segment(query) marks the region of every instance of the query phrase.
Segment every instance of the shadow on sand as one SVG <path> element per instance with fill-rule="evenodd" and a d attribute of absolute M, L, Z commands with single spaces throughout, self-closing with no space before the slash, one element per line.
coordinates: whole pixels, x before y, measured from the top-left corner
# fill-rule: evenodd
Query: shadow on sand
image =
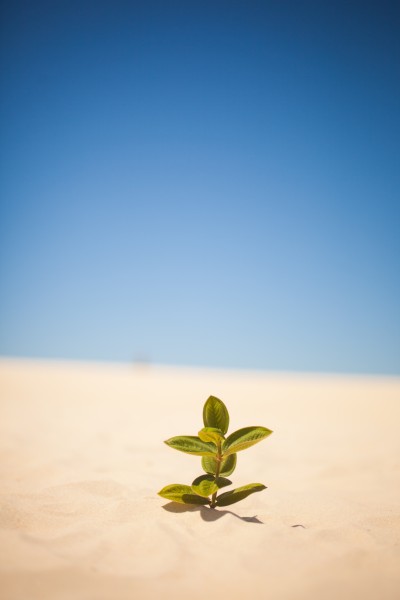
<path fill-rule="evenodd" d="M 263 522 L 256 517 L 258 516 L 248 517 L 241 517 L 232 511 L 226 510 L 212 509 L 201 506 L 179 504 L 174 502 L 171 502 L 161 507 L 166 511 L 178 514 L 190 512 L 199 512 L 203 521 L 213 522 L 228 514 L 230 514 L 243 521 L 250 523 L 263 524 Z"/>

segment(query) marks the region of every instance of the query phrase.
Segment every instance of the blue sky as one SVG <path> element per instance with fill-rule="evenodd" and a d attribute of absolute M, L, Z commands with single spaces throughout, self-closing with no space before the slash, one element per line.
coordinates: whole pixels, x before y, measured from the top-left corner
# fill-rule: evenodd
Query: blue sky
<path fill-rule="evenodd" d="M 400 138 L 400 7 L 398 2 L 219 2 L 23 1 L 2 2 L 1 67 L 0 354 L 10 356 L 128 361 L 141 358 L 158 363 L 240 368 L 400 374 L 399 258 Z"/>

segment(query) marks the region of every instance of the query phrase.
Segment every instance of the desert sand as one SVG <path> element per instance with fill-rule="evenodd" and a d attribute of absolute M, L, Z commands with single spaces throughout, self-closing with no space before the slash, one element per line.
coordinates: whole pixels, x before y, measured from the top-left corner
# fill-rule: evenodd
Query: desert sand
<path fill-rule="evenodd" d="M 319 600 L 398 599 L 400 595 L 400 378 L 224 371 L 168 367 L 0 360 L 0 597 L 4 600 L 128 600 L 229 598 Z M 168 483 L 190 483 L 201 472 L 200 459 L 168 448 L 162 441 L 177 434 L 196 435 L 202 424 L 202 407 L 209 394 L 222 398 L 231 414 L 231 431 L 247 425 L 263 425 L 275 431 L 268 439 L 238 455 L 238 467 L 231 477 L 235 487 L 252 482 L 263 482 L 269 488 L 225 509 L 187 508 L 162 500 L 156 492 Z"/>

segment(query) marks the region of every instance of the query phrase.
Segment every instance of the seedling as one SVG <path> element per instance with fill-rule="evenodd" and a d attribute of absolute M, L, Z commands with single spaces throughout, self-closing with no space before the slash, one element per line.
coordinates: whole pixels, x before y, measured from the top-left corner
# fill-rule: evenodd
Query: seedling
<path fill-rule="evenodd" d="M 266 489 L 265 485 L 258 483 L 252 483 L 223 493 L 218 495 L 219 490 L 233 483 L 226 477 L 231 475 L 235 469 L 237 461 L 237 452 L 244 450 L 266 438 L 273 432 L 265 427 L 257 426 L 245 427 L 225 437 L 229 424 L 229 413 L 224 403 L 214 396 L 210 396 L 204 405 L 203 412 L 204 427 L 198 432 L 198 436 L 177 436 L 164 441 L 168 446 L 182 452 L 202 457 L 201 462 L 202 467 L 206 474 L 201 475 L 192 482 L 191 486 L 180 484 L 171 484 L 164 487 L 158 494 L 162 497 L 178 503 L 200 505 L 207 505 L 211 508 L 228 506 L 241 500 L 254 493 Z"/>

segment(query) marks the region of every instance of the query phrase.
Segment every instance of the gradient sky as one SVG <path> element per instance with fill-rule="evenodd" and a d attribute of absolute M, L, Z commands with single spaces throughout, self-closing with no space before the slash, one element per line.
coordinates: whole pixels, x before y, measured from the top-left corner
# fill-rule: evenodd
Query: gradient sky
<path fill-rule="evenodd" d="M 158 363 L 266 369 L 400 374 L 399 256 L 400 134 L 400 2 L 209 1 L 162 1 L 2 1 L 1 61 L 0 354 L 10 356 L 129 361 L 140 358 Z"/>

